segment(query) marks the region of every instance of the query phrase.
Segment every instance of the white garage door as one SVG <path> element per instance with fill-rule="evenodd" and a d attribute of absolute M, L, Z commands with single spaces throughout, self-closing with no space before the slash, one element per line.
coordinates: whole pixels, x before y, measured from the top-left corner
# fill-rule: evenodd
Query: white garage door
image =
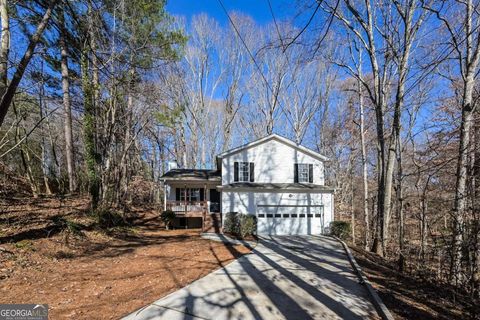
<path fill-rule="evenodd" d="M 290 206 L 286 205 L 257 205 L 257 231 L 259 235 L 299 235 L 322 234 L 324 229 L 323 220 L 323 206 L 321 205 Z"/>

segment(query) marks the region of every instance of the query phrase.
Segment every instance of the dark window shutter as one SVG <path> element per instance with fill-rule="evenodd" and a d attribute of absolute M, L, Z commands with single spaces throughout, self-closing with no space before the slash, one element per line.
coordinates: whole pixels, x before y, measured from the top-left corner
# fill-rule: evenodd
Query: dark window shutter
<path fill-rule="evenodd" d="M 298 183 L 298 165 L 296 162 L 294 165 L 294 183 Z"/>
<path fill-rule="evenodd" d="M 239 180 L 239 167 L 238 162 L 234 162 L 234 182 L 238 182 Z"/>
<path fill-rule="evenodd" d="M 205 191 L 202 187 L 200 190 L 200 201 L 204 201 L 205 197 L 204 193 Z"/>
<path fill-rule="evenodd" d="M 179 201 L 180 201 L 180 195 L 181 189 L 180 188 L 176 188 L 176 200 Z"/>
<path fill-rule="evenodd" d="M 309 183 L 313 183 L 313 164 L 309 164 Z"/>
<path fill-rule="evenodd" d="M 254 182 L 254 174 L 255 176 L 254 169 L 254 163 L 252 162 L 251 161 L 249 165 L 250 167 L 250 182 Z"/>

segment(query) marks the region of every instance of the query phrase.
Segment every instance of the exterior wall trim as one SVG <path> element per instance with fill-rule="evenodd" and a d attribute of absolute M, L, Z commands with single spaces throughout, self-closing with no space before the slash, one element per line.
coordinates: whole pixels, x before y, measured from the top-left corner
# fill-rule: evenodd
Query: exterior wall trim
<path fill-rule="evenodd" d="M 315 194 L 319 193 L 330 194 L 334 194 L 334 190 L 325 190 L 317 189 L 319 190 L 311 189 L 300 189 L 302 188 L 294 189 L 284 189 L 254 188 L 226 188 L 222 186 L 217 186 L 217 190 L 221 191 L 236 192 L 243 192 L 266 193 L 310 193 Z"/>
<path fill-rule="evenodd" d="M 324 205 L 323 204 L 317 205 L 285 205 L 267 204 L 257 204 L 257 207 L 308 207 L 312 208 L 317 207 L 324 207 Z"/>

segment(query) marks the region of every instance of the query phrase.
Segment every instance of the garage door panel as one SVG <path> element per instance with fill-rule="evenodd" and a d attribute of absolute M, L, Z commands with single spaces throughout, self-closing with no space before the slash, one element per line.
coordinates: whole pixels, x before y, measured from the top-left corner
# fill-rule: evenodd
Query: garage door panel
<path fill-rule="evenodd" d="M 294 207 L 280 206 L 264 206 L 257 206 L 257 230 L 259 235 L 293 235 L 298 234 L 302 235 L 313 234 L 322 234 L 322 222 L 321 207 L 315 206 L 304 207 L 298 206 Z"/>
<path fill-rule="evenodd" d="M 302 234 L 307 234 L 304 225 L 304 219 L 285 218 L 259 218 L 257 222 L 258 233 L 261 234 L 281 235 Z"/>
<path fill-rule="evenodd" d="M 257 213 L 274 214 L 289 214 L 293 213 L 300 214 L 306 214 L 311 212 L 313 208 L 302 206 L 304 207 L 298 206 L 297 207 L 291 206 L 258 206 L 257 209 Z"/>

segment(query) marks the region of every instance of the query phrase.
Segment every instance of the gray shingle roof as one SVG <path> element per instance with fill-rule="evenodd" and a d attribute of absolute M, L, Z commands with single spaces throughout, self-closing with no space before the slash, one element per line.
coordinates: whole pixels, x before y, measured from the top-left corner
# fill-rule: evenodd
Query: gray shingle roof
<path fill-rule="evenodd" d="M 213 180 L 221 180 L 221 173 L 219 170 L 203 169 L 172 169 L 164 174 L 161 178 L 166 179 L 186 179 L 184 180 L 190 179 Z"/>
<path fill-rule="evenodd" d="M 281 191 L 283 190 L 288 191 L 312 191 L 329 192 L 333 192 L 335 188 L 331 187 L 322 185 L 307 183 L 259 183 L 243 182 L 239 182 L 217 187 L 223 190 L 226 189 L 236 190 L 241 189 L 253 189 L 257 191 L 263 190 L 274 191 L 278 190 Z"/>

